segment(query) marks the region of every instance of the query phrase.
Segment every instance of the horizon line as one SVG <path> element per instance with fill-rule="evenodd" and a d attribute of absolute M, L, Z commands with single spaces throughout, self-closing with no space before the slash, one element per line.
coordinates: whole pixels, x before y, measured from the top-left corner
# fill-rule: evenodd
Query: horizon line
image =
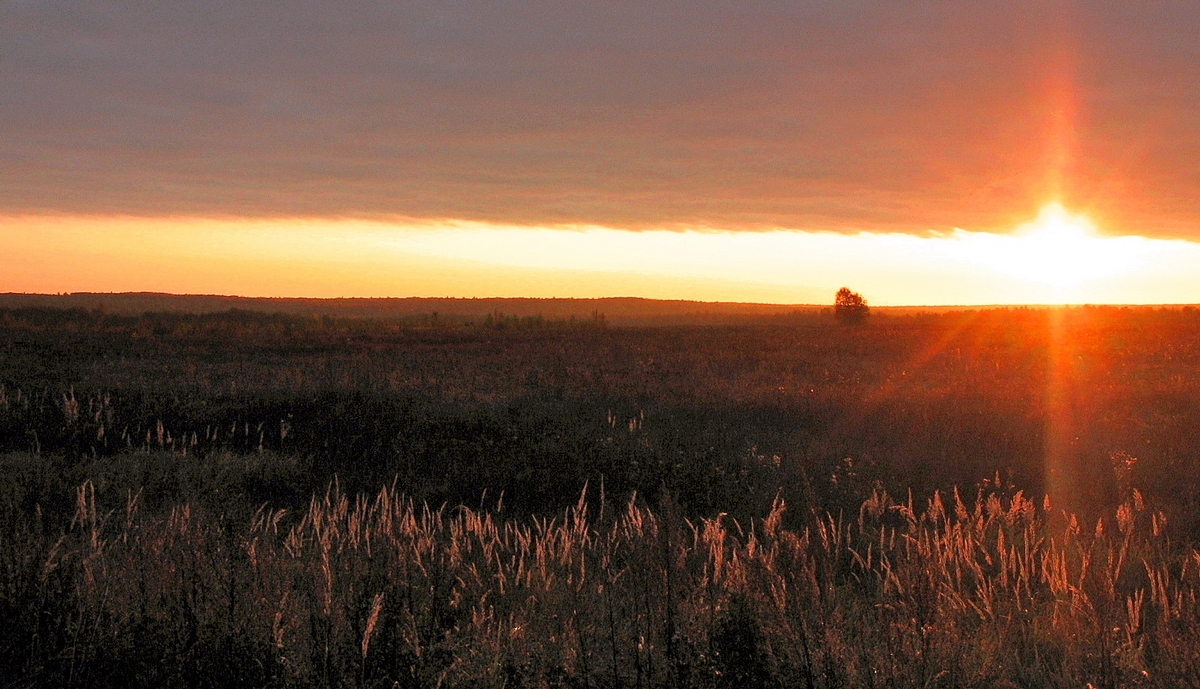
<path fill-rule="evenodd" d="M 696 304 L 700 305 L 793 308 L 832 308 L 832 303 L 764 302 L 721 301 L 686 299 L 669 299 L 631 295 L 615 295 L 595 297 L 474 296 L 350 296 L 328 297 L 304 296 L 268 296 L 233 294 L 164 292 L 148 290 L 111 292 L 93 291 L 59 292 L 0 292 L 0 297 L 139 297 L 198 298 L 261 301 L 301 301 L 324 302 L 353 301 L 452 301 L 460 302 L 491 301 L 560 302 L 636 301 L 666 304 Z M 1200 303 L 1190 302 L 1135 303 L 1125 302 L 1080 302 L 919 304 L 870 305 L 870 309 L 887 310 L 910 309 L 981 309 L 1106 307 L 1123 308 L 1173 308 L 1200 307 Z"/>

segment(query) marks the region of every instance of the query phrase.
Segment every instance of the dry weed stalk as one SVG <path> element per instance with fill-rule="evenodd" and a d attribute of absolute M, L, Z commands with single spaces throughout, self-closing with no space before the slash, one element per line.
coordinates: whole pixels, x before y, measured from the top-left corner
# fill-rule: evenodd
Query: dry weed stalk
<path fill-rule="evenodd" d="M 826 514 L 789 522 L 781 500 L 764 519 L 744 526 L 722 516 L 693 523 L 633 501 L 593 523 L 585 498 L 556 518 L 518 522 L 466 507 L 433 510 L 387 488 L 372 499 L 349 499 L 334 486 L 288 526 L 287 513 L 263 509 L 236 535 L 196 508 L 179 505 L 164 520 L 142 517 L 132 496 L 120 521 L 99 510 L 91 485 L 79 489 L 75 519 L 67 538 L 39 541 L 37 579 L 45 589 L 57 580 L 66 599 L 47 602 L 42 613 L 59 615 L 61 636 L 28 647 L 39 655 L 29 670 L 35 679 L 95 684 L 107 658 L 118 658 L 137 681 L 182 681 L 196 673 L 224 671 L 229 682 L 308 686 L 506 686 L 518 681 L 544 687 L 572 679 L 593 686 L 858 686 L 971 686 L 1013 684 L 1047 686 L 1175 686 L 1200 680 L 1200 553 L 1169 543 L 1160 516 L 1131 499 L 1109 520 L 1085 531 L 1073 520 L 1054 520 L 1020 493 L 1008 498 L 981 495 L 969 506 L 956 493 L 950 508 L 936 495 L 922 507 L 875 492 L 852 521 Z"/>

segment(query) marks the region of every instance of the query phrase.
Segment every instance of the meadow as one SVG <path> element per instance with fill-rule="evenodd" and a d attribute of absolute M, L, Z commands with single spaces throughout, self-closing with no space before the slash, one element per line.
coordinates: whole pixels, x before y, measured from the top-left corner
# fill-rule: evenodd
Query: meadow
<path fill-rule="evenodd" d="M 821 311 L 747 317 L 724 323 L 654 327 L 529 316 L 362 318 L 248 312 L 126 314 L 38 308 L 0 309 L 0 676 L 6 686 L 353 686 L 788 687 L 1179 686 L 1200 683 L 1200 509 L 1200 312 L 1190 309 L 1079 307 L 874 315 L 860 326 L 843 326 Z"/>

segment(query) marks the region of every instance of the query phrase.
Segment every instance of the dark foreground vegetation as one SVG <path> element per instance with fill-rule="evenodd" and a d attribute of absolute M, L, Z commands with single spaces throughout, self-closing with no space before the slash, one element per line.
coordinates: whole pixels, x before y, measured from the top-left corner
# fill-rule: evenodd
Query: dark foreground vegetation
<path fill-rule="evenodd" d="M 861 325 L 838 325 L 831 316 L 801 314 L 709 327 L 614 328 L 601 319 L 562 321 L 498 315 L 469 323 L 428 317 L 378 321 L 248 313 L 124 316 L 84 311 L 0 310 L 0 681 L 5 686 L 477 686 L 674 687 L 1179 686 L 1200 684 L 1200 432 L 1200 313 L 1190 310 L 1081 308 L 1055 311 L 1022 309 L 899 316 L 877 314 Z"/>

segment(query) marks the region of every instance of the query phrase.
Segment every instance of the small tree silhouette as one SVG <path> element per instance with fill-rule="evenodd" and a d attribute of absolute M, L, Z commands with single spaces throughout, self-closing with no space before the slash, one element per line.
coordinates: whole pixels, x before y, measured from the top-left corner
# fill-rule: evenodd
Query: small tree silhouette
<path fill-rule="evenodd" d="M 843 287 L 835 294 L 834 315 L 839 322 L 846 324 L 860 324 L 869 316 L 869 308 L 866 302 L 860 294 L 853 292 L 848 287 Z"/>

